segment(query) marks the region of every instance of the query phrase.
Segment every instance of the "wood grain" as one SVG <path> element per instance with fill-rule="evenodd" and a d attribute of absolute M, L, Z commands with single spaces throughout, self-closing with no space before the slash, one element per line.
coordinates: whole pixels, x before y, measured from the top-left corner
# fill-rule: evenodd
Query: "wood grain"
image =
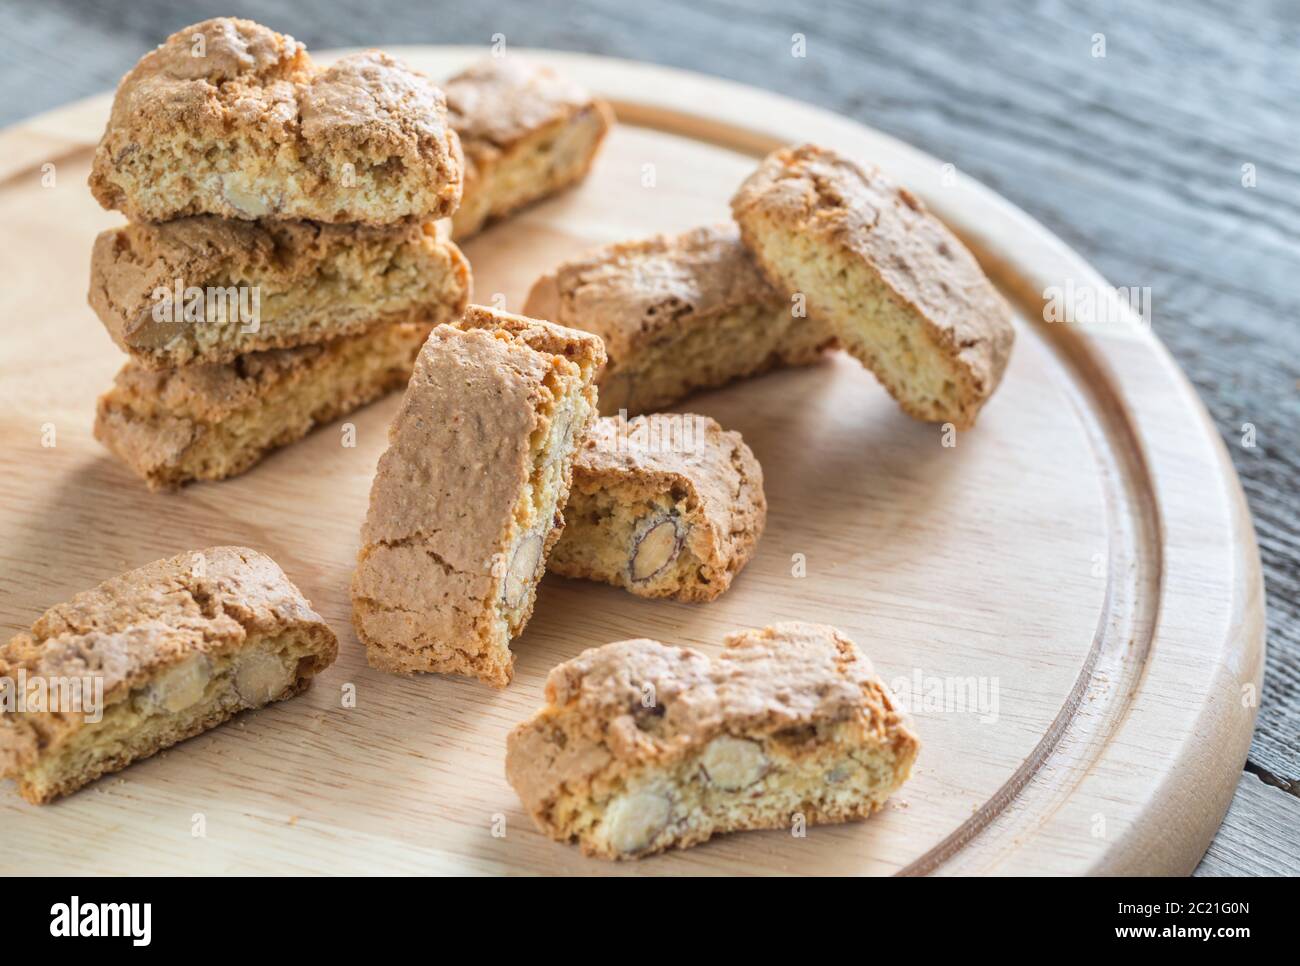
<path fill-rule="evenodd" d="M 1217 836 L 1196 871 L 1196 876 L 1241 876 L 1244 871 L 1254 875 L 1293 876 L 1300 865 L 1300 849 L 1291 833 L 1300 823 L 1300 800 L 1293 796 L 1281 794 L 1252 774 L 1246 773 L 1240 779 L 1238 792 Z"/>
<path fill-rule="evenodd" d="M 549 579 L 519 652 L 517 685 L 499 695 L 466 681 L 392 678 L 366 669 L 348 625 L 347 584 L 372 469 L 395 399 L 357 414 L 357 447 L 344 449 L 330 426 L 239 479 L 163 497 L 148 494 L 89 439 L 86 414 L 119 360 L 68 279 L 97 229 L 117 219 L 94 208 L 81 183 L 107 104 L 102 98 L 0 135 L 0 158 L 19 156 L 5 144 L 32 136 L 72 145 L 51 188 L 11 164 L 0 190 L 1 256 L 30 283 L 4 293 L 8 315 L 37 322 L 6 333 L 3 399 L 8 471 L 0 475 L 0 557 L 13 577 L 0 617 L 16 629 L 41 608 L 119 569 L 188 547 L 247 542 L 273 555 L 344 636 L 343 656 L 307 697 L 240 720 L 46 811 L 0 800 L 0 813 L 16 844 L 1 862 L 63 870 L 196 870 L 591 871 L 590 863 L 532 832 L 500 773 L 503 732 L 537 703 L 545 670 L 585 646 L 640 633 L 711 649 L 727 629 L 817 614 L 858 638 L 892 683 L 983 680 L 999 689 L 998 711 L 911 702 L 927 747 L 916 776 L 892 808 L 866 825 L 819 830 L 804 841 L 777 833 L 740 836 L 620 872 L 1190 872 L 1228 806 L 1256 712 L 1241 696 L 1261 674 L 1262 603 L 1252 529 L 1233 472 L 1192 391 L 1153 336 L 1130 315 L 1096 326 L 1045 324 L 1040 295 L 1049 283 L 1101 284 L 1093 271 L 1045 230 L 971 180 L 935 184 L 939 161 L 841 118 L 745 87 L 623 62 L 554 56 L 560 68 L 614 99 L 622 123 L 589 184 L 471 242 L 478 297 L 517 306 L 536 273 L 590 244 L 722 218 L 733 186 L 771 146 L 805 136 L 875 160 L 916 189 L 969 241 L 1017 307 L 1021 339 L 1005 384 L 975 430 L 948 449 L 938 429 L 908 421 L 857 365 L 844 357 L 701 397 L 690 405 L 745 434 L 766 468 L 771 517 L 759 555 L 729 594 L 709 608 L 637 600 L 614 590 Z M 478 51 L 399 51 L 431 74 L 443 75 Z M 340 687 L 357 685 L 358 707 L 339 707 Z M 78 844 L 90 826 L 100 831 L 93 858 Z M 809 576 L 791 572 L 793 554 L 806 555 Z M 510 832 L 499 840 L 488 829 L 502 815 Z M 45 426 L 57 429 L 58 446 L 41 446 Z M 195 840 L 195 814 L 214 832 Z"/>

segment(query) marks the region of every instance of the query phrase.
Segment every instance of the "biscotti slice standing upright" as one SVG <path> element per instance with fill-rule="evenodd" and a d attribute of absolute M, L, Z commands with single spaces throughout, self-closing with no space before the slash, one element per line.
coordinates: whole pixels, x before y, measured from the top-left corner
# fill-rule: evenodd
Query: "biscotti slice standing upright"
<path fill-rule="evenodd" d="M 833 627 L 803 623 L 787 623 L 728 636 L 718 658 L 640 638 L 589 650 L 551 670 L 546 686 L 546 707 L 511 733 L 507 741 L 506 776 L 541 830 L 560 842 L 577 842 L 585 853 L 611 859 L 634 858 L 702 842 L 719 833 L 860 820 L 877 811 L 908 777 L 920 745 L 891 694 L 855 645 Z"/>
<path fill-rule="evenodd" d="M 465 159 L 464 191 L 461 204 L 453 216 L 455 237 L 460 240 L 470 237 L 489 223 L 585 179 L 614 117 L 610 107 L 552 70 L 509 55 L 484 59 L 444 83 L 451 126 L 458 132 Z"/>
<path fill-rule="evenodd" d="M 313 64 L 302 44 L 252 21 L 220 17 L 182 29 L 141 59 L 118 86 L 108 124 L 93 159 L 90 190 L 103 207 L 123 211 L 132 221 L 160 221 L 201 213 L 248 220 L 265 217 L 385 225 L 404 218 L 435 219 L 450 216 L 460 201 L 463 173 L 458 137 L 448 124 L 444 94 L 430 80 L 379 50 L 344 56 L 325 69 Z"/>
<path fill-rule="evenodd" d="M 596 413 L 595 371 L 605 360 L 599 339 L 592 335 L 479 306 L 470 306 L 458 324 L 437 326 L 422 349 L 374 479 L 352 589 L 354 625 L 372 666 L 396 673 L 435 672 L 471 675 L 500 688 L 509 683 L 514 665 L 509 642 L 522 631 L 531 614 L 538 580 L 563 525 L 562 509 L 568 498 L 574 453 Z"/>
<path fill-rule="evenodd" d="M 383 228 L 296 221 L 244 221 L 198 216 L 159 224 L 130 224 L 101 233 L 93 249 L 89 301 L 115 342 L 142 367 L 161 368 L 201 363 L 227 363 L 248 352 L 313 344 L 402 322 L 437 323 L 464 309 L 468 284 L 468 263 L 450 240 L 446 222 L 402 222 Z"/>
<path fill-rule="evenodd" d="M 1010 310 L 969 251 L 918 199 L 873 167 L 863 166 L 824 148 L 806 144 L 774 151 L 742 185 L 731 202 L 743 239 L 772 283 L 787 295 L 804 294 L 810 315 L 826 321 L 845 349 L 871 370 L 907 413 L 919 419 L 969 427 L 999 383 L 1015 340 Z"/>
<path fill-rule="evenodd" d="M 466 307 L 471 282 L 468 264 L 455 245 L 448 245 L 444 301 L 422 307 L 429 322 L 398 322 L 313 345 L 246 353 L 225 364 L 199 364 L 167 369 L 148 369 L 133 360 L 120 369 L 113 385 L 98 401 L 94 432 L 97 439 L 142 477 L 151 490 L 173 488 L 195 480 L 220 480 L 247 471 L 271 451 L 301 439 L 315 427 L 353 411 L 407 384 L 416 355 L 435 322 L 455 317 Z"/>
<path fill-rule="evenodd" d="M 643 597 L 667 597 L 690 601 L 710 601 L 721 595 L 752 556 L 765 524 L 766 510 L 761 468 L 739 433 L 725 431 L 712 419 L 699 415 L 659 413 L 626 421 L 617 417 L 600 418 L 578 451 L 562 535 L 550 558 L 548 570 L 563 576 L 604 581 Z"/>
<path fill-rule="evenodd" d="M 0 776 L 17 779 L 22 797 L 39 804 L 72 792 L 95 779 L 216 726 L 242 711 L 298 694 L 337 657 L 337 637 L 275 563 L 264 554 L 242 547 L 215 547 L 158 561 L 118 576 L 51 609 L 0 650 L 0 681 L 23 683 L 22 704 L 5 702 L 0 709 Z M 36 694 L 43 695 L 41 708 L 31 704 Z"/>
<path fill-rule="evenodd" d="M 814 363 L 835 340 L 824 322 L 803 316 L 794 304 L 769 285 L 741 243 L 735 225 L 701 227 L 676 236 L 663 236 L 611 245 L 566 262 L 534 283 L 525 308 L 527 314 L 599 334 L 610 358 L 599 378 L 601 413 L 635 415 L 672 405 L 695 390 L 711 388 L 782 365 Z"/>

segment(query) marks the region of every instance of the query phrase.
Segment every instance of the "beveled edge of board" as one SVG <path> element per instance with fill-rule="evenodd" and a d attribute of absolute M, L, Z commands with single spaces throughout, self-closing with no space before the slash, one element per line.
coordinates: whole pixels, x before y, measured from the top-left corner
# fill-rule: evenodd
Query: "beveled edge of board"
<path fill-rule="evenodd" d="M 1035 321 L 1036 327 L 1072 379 L 1071 399 L 1095 452 L 1106 500 L 1110 539 L 1106 600 L 1087 660 L 1070 697 L 1037 748 L 1003 787 L 945 840 L 903 869 L 901 873 L 1187 874 L 1203 855 L 1231 801 L 1253 731 L 1264 658 L 1264 599 L 1259 557 L 1249 511 L 1230 459 L 1199 398 L 1158 339 L 1126 305 L 1118 318 L 1095 325 Z M 707 142 L 757 157 L 786 142 L 816 141 L 879 165 L 915 192 L 967 243 L 993 279 L 1030 319 L 1041 320 L 1046 289 L 1069 280 L 1077 286 L 1106 286 L 1101 276 L 1046 228 L 984 186 L 962 175 L 938 192 L 944 163 L 914 148 L 838 115 L 776 94 L 698 73 L 593 55 L 520 49 L 521 56 L 550 63 L 612 102 L 620 121 Z M 112 96 L 104 93 L 0 130 L 0 184 L 96 145 Z M 437 78 L 486 55 L 480 47 L 396 46 L 387 49 Z M 323 62 L 348 51 L 332 50 L 317 56 Z"/>

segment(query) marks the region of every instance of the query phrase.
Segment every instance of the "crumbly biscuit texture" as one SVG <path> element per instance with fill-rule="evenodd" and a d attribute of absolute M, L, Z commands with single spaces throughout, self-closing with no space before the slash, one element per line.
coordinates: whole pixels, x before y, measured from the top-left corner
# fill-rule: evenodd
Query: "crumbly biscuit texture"
<path fill-rule="evenodd" d="M 700 843 L 717 834 L 747 829 L 788 827 L 798 813 L 810 824 L 866 818 L 907 779 L 920 746 L 905 716 L 868 661 L 850 640 L 830 626 L 794 622 L 728 636 L 718 658 L 642 638 L 594 648 L 552 670 L 546 684 L 546 706 L 509 735 L 506 775 L 541 830 L 559 841 L 577 842 L 586 853 L 612 859 L 634 858 Z"/>
<path fill-rule="evenodd" d="M 432 326 L 427 324 L 397 323 L 361 335 L 341 337 L 322 344 L 246 354 L 227 364 L 205 364 L 153 371 L 131 362 L 120 370 L 111 389 L 99 398 L 94 432 L 97 439 L 140 476 L 151 489 L 171 489 L 195 480 L 220 480 L 245 472 L 274 450 L 301 439 L 315 427 L 335 419 L 406 385 L 417 355 Z"/>
<path fill-rule="evenodd" d="M 445 96 L 430 80 L 382 52 L 352 54 L 323 69 L 312 63 L 302 44 L 250 20 L 215 18 L 178 31 L 138 63 L 119 85 L 108 125 L 95 154 L 90 181 L 92 193 L 105 208 L 121 210 L 134 221 L 163 221 L 186 215 L 209 214 L 242 219 L 271 218 L 385 224 L 406 218 L 433 219 L 449 216 L 459 203 L 463 176 L 459 141 L 447 122 Z"/>
<path fill-rule="evenodd" d="M 575 449 L 595 414 L 594 372 L 605 358 L 598 339 L 586 333 L 472 305 L 456 324 L 436 327 L 421 352 L 375 476 L 352 589 L 354 623 L 372 666 L 396 673 L 426 671 L 472 675 L 499 688 L 509 683 L 514 664 L 509 642 L 521 632 L 531 614 L 537 582 L 562 527 Z"/>
<path fill-rule="evenodd" d="M 435 323 L 460 313 L 469 300 L 470 274 L 468 262 L 449 238 L 446 222 L 406 222 L 382 228 L 297 221 L 244 221 L 199 216 L 158 224 L 131 224 L 103 232 L 93 247 L 89 301 L 115 342 L 141 366 L 156 369 L 204 363 L 228 363 L 244 353 L 314 344 L 400 322 Z"/>
<path fill-rule="evenodd" d="M 1010 310 L 969 251 L 918 199 L 873 167 L 862 166 L 823 147 L 806 145 L 775 150 L 741 186 L 731 203 L 745 243 L 771 281 L 783 292 L 806 295 L 809 314 L 826 321 L 845 348 L 872 370 L 908 413 L 919 419 L 952 422 L 961 429 L 970 426 L 1002 377 L 1014 340 Z"/>
<path fill-rule="evenodd" d="M 825 323 L 807 316 L 769 284 L 742 244 L 734 224 L 700 227 L 676 236 L 663 235 L 607 246 L 563 264 L 534 283 L 525 308 L 526 313 L 597 333 L 604 341 L 610 361 L 600 375 L 601 411 L 608 416 L 624 410 L 633 415 L 672 405 L 695 390 L 715 387 L 780 366 L 811 364 L 836 341 Z"/>
<path fill-rule="evenodd" d="M 490 222 L 585 179 L 614 118 L 607 105 L 548 67 L 535 65 L 512 55 L 490 58 L 471 66 L 445 83 L 450 122 L 459 135 L 465 159 L 465 186 L 461 205 L 454 215 L 455 238 L 468 238 Z"/>
<path fill-rule="evenodd" d="M 753 554 L 766 522 L 766 507 L 761 468 L 740 434 L 723 430 L 713 419 L 695 414 L 660 414 L 626 420 L 608 416 L 597 421 L 575 457 L 573 482 L 565 511 L 566 527 L 550 559 L 549 570 L 563 576 L 596 580 L 619 586 L 639 596 L 709 602 L 725 592 Z"/>
<path fill-rule="evenodd" d="M 10 710 L 0 714 L 0 774 L 17 779 L 22 796 L 39 804 L 68 793 L 96 778 L 217 725 L 242 710 L 299 694 L 337 655 L 337 637 L 275 563 L 265 555 L 243 547 L 214 547 L 159 561 L 121 575 L 52 608 L 0 650 L 0 678 L 50 682 L 85 682 L 83 695 L 102 694 L 98 721 L 86 703 L 81 709 Z"/>

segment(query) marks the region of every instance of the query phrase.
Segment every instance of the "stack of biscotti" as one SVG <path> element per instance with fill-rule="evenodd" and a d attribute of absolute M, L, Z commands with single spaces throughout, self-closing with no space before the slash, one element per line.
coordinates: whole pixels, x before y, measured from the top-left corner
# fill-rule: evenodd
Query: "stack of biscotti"
<path fill-rule="evenodd" d="M 218 17 L 180 31 L 142 59 L 120 83 L 106 130 L 95 155 L 89 186 L 104 208 L 121 210 L 132 223 L 100 234 L 94 246 L 89 301 L 113 339 L 131 357 L 98 405 L 95 435 L 155 489 L 234 475 L 311 430 L 405 385 L 420 347 L 434 326 L 460 314 L 470 298 L 470 266 L 450 238 L 449 219 L 461 201 L 464 161 L 442 91 L 425 77 L 377 50 L 346 56 L 325 69 L 314 64 L 299 42 L 250 21 Z"/>

